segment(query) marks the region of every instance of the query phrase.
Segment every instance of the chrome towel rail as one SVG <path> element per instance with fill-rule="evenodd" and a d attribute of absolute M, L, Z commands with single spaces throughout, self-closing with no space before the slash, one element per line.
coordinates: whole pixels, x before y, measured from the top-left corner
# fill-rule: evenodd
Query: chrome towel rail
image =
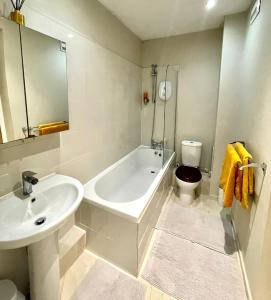
<path fill-rule="evenodd" d="M 239 166 L 239 170 L 243 170 L 245 168 L 261 168 L 265 176 L 267 169 L 267 164 L 265 163 L 251 163 L 247 165 L 241 165 Z"/>

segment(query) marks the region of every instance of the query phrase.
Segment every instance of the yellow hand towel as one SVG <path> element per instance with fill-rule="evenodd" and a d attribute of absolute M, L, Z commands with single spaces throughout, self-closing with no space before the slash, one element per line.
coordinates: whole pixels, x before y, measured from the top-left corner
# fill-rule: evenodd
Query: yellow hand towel
<path fill-rule="evenodd" d="M 252 194 L 254 190 L 253 177 L 253 168 L 245 168 L 241 171 L 240 169 L 238 172 L 238 176 L 235 189 L 235 193 L 236 199 L 240 200 L 243 208 L 248 208 L 248 194 Z M 240 156 L 242 163 L 242 165 L 246 165 L 250 163 L 250 160 L 252 160 L 252 156 L 251 155 L 245 148 L 242 144 L 237 142 L 235 145 L 235 149 L 239 156 Z"/>
<path fill-rule="evenodd" d="M 231 207 L 232 205 L 234 194 L 235 189 L 235 185 L 238 173 L 238 166 L 241 162 L 241 160 L 233 145 L 229 144 L 228 143 L 226 150 L 222 171 L 220 179 L 220 187 L 223 189 L 224 193 L 224 206 L 227 207 Z"/>

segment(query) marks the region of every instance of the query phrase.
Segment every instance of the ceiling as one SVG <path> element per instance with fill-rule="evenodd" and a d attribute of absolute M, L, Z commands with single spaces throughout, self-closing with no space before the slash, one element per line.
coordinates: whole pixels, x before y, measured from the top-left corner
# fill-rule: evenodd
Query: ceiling
<path fill-rule="evenodd" d="M 223 24 L 224 16 L 244 11 L 250 7 L 251 0 L 218 0 L 216 5 L 212 10 L 207 10 L 205 6 L 207 0 L 97 0 L 101 3 L 127 27 L 133 32 L 142 40 L 146 40 L 188 33 L 217 28 Z"/>

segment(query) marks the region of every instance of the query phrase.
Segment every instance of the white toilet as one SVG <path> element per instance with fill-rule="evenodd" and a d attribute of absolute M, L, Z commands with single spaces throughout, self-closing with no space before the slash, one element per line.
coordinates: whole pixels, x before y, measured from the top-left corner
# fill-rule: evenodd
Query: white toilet
<path fill-rule="evenodd" d="M 180 199 L 184 204 L 189 205 L 192 203 L 195 198 L 195 190 L 201 182 L 202 177 L 201 173 L 199 169 L 200 160 L 201 156 L 202 144 L 201 142 L 191 141 L 182 141 L 182 161 L 183 165 L 177 168 L 175 174 L 177 183 L 180 188 Z"/>
<path fill-rule="evenodd" d="M 0 299 L 3 300 L 25 300 L 25 297 L 18 291 L 16 286 L 12 281 L 8 280 L 0 280 Z"/>

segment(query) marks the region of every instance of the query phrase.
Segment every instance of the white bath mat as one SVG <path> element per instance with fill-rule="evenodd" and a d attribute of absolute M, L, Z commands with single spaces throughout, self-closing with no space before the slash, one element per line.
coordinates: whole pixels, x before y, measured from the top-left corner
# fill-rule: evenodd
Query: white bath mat
<path fill-rule="evenodd" d="M 184 207 L 173 198 L 167 205 L 159 219 L 156 228 L 175 235 L 195 242 L 220 252 L 229 255 L 237 256 L 233 230 L 231 222 L 225 215 L 223 212 L 216 211 L 208 212 L 207 210 L 190 207 Z"/>
<path fill-rule="evenodd" d="M 153 248 L 146 266 L 143 272 L 142 277 L 150 283 L 166 293 L 180 300 L 199 300 L 203 299 L 214 300 L 247 300 L 244 285 L 242 279 L 241 270 L 237 260 L 233 258 L 176 236 L 166 233 L 162 231 L 158 231 Z"/>
<path fill-rule="evenodd" d="M 91 269 L 71 299 L 72 300 L 137 300 L 144 300 L 145 296 L 145 287 L 140 283 L 126 274 L 121 272 L 115 268 L 108 264 L 98 259 L 95 264 Z"/>

